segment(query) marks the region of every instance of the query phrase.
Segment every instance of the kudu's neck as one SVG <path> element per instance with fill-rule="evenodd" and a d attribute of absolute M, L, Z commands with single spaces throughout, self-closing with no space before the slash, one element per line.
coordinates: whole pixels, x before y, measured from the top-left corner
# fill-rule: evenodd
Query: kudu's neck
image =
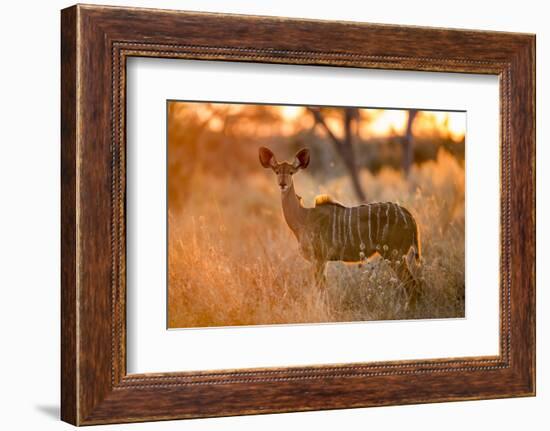
<path fill-rule="evenodd" d="M 282 204 L 284 216 L 287 224 L 297 236 L 299 231 L 304 227 L 307 209 L 302 206 L 300 198 L 296 195 L 293 182 L 292 182 L 288 189 L 282 192 Z"/>

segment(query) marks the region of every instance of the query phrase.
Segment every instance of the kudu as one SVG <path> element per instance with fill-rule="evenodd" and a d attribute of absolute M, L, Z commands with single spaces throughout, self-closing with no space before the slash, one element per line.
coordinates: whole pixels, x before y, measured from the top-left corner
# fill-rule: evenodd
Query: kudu
<path fill-rule="evenodd" d="M 300 198 L 295 192 L 292 176 L 300 170 L 307 168 L 310 160 L 310 151 L 302 148 L 296 155 L 293 163 L 284 162 L 278 163 L 272 151 L 262 146 L 259 151 L 260 164 L 265 168 L 271 168 L 277 176 L 278 184 L 281 190 L 282 206 L 285 220 L 297 239 L 304 258 L 315 264 L 316 278 L 320 285 L 325 285 L 325 266 L 328 261 L 362 262 L 377 253 L 390 263 L 406 290 L 408 297 L 408 308 L 415 308 L 420 286 L 418 271 L 420 267 L 420 241 L 418 227 L 413 215 L 405 208 L 393 202 L 377 202 L 351 207 L 346 207 L 324 195 L 316 197 L 313 209 L 304 207 Z"/>

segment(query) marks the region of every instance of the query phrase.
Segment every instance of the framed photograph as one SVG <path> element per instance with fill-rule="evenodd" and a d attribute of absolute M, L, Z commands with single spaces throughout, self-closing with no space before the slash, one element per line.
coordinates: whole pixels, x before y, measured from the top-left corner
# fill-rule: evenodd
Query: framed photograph
<path fill-rule="evenodd" d="M 81 425 L 527 396 L 535 395 L 535 35 L 493 32 L 79 5 L 61 11 L 62 87 L 62 347 L 61 416 L 66 422 Z"/>

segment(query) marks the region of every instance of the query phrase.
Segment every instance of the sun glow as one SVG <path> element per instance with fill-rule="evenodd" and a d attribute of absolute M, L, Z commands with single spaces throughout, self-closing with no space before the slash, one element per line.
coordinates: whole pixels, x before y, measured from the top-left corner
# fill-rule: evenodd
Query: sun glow
<path fill-rule="evenodd" d="M 463 112 L 425 112 L 424 118 L 420 117 L 418 123 L 415 124 L 413 128 L 413 132 L 419 135 L 426 135 L 435 134 L 442 131 L 446 131 L 453 140 L 457 141 L 463 139 L 466 132 L 466 114 Z M 422 121 L 423 118 L 426 121 Z"/>
<path fill-rule="evenodd" d="M 371 122 L 365 122 L 365 132 L 369 135 L 379 136 L 398 135 L 403 134 L 406 126 L 407 116 L 407 111 L 399 110 L 376 110 Z"/>
<path fill-rule="evenodd" d="M 456 141 L 460 141 L 464 138 L 466 130 L 466 114 L 462 112 L 446 112 L 418 111 L 412 126 L 412 131 L 414 136 L 422 136 L 445 135 Z M 372 115 L 370 120 L 364 122 L 360 132 L 367 137 L 371 136 L 378 137 L 401 135 L 405 134 L 408 120 L 408 110 L 376 110 Z"/>
<path fill-rule="evenodd" d="M 293 121 L 303 114 L 304 108 L 299 106 L 281 106 L 279 108 L 282 116 L 285 121 Z"/>

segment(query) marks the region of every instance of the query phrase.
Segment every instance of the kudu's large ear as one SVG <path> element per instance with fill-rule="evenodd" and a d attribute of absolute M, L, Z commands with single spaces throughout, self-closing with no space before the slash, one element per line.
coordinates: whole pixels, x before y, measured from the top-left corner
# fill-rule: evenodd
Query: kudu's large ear
<path fill-rule="evenodd" d="M 260 147 L 259 152 L 259 158 L 261 165 L 265 168 L 273 168 L 276 164 L 277 162 L 273 153 L 271 150 L 265 147 Z"/>
<path fill-rule="evenodd" d="M 310 153 L 308 149 L 302 149 L 296 154 L 294 163 L 292 165 L 296 168 L 306 169 L 309 164 L 310 160 Z"/>

